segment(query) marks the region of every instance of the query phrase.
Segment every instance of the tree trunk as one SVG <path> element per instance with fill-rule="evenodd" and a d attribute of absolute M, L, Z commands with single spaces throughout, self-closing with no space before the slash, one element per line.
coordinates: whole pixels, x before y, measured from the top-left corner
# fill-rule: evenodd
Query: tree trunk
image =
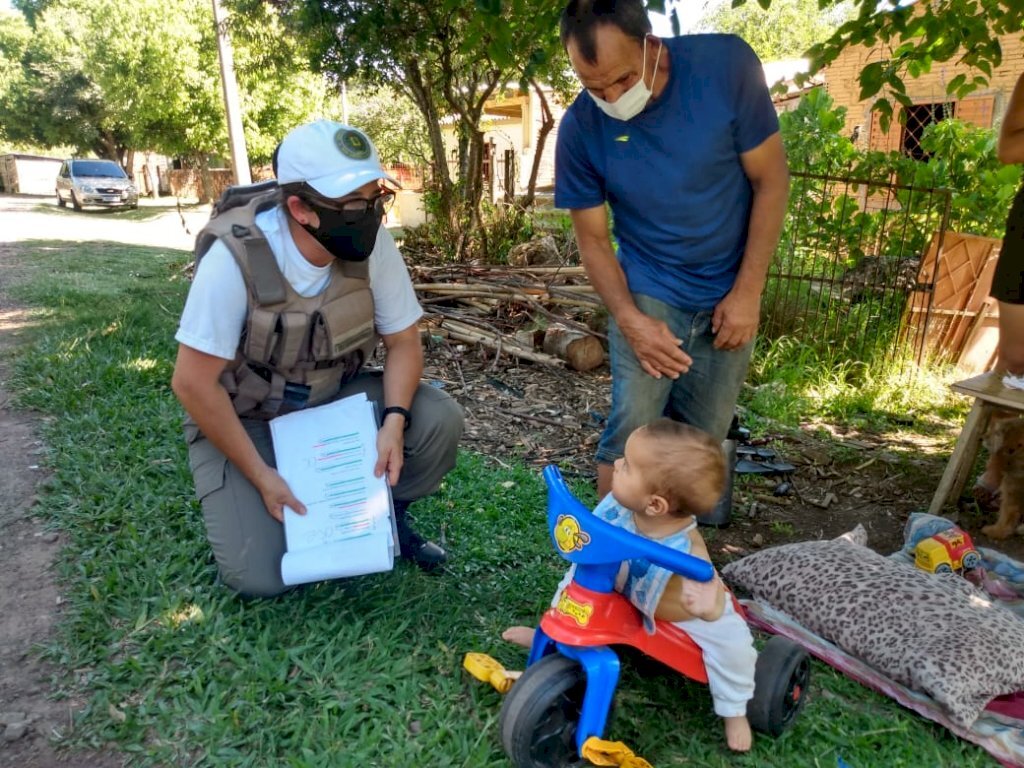
<path fill-rule="evenodd" d="M 438 217 L 442 219 L 447 230 L 453 233 L 457 230 L 458 216 L 455 189 L 451 179 L 443 139 L 439 114 L 430 85 L 425 82 L 417 62 L 411 61 L 406 63 L 409 78 L 402 83 L 420 111 L 426 123 L 433 164 L 433 173 L 431 181 L 438 193 Z"/>
<path fill-rule="evenodd" d="M 111 160 L 120 164 L 122 159 L 122 150 L 118 145 L 115 139 L 111 134 L 104 132 L 97 137 L 94 142 L 92 148 L 96 155 L 101 158 Z"/>
<path fill-rule="evenodd" d="M 135 150 L 132 148 L 127 150 L 124 168 L 126 173 L 132 181 L 135 181 L 134 174 L 134 168 Z"/>
<path fill-rule="evenodd" d="M 579 371 L 585 371 L 590 370 L 604 363 L 604 350 L 600 340 L 593 336 L 559 324 L 553 324 L 546 329 L 543 342 L 543 350 L 546 354 L 553 355 L 567 362 L 572 369 Z"/>
<path fill-rule="evenodd" d="M 554 127 L 555 121 L 546 98 L 541 87 L 534 79 L 530 82 L 539 99 L 542 114 L 541 125 L 538 132 L 526 194 L 522 200 L 521 205 L 525 208 L 532 206 L 535 198 L 537 179 L 547 137 Z"/>

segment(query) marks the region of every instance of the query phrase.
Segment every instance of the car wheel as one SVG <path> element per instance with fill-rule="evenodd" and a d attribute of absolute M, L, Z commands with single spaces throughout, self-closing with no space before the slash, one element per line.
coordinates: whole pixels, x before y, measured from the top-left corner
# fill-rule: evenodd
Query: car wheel
<path fill-rule="evenodd" d="M 963 556 L 962 563 L 963 569 L 972 569 L 980 567 L 982 563 L 981 558 L 979 553 L 975 551 L 971 551 Z"/>
<path fill-rule="evenodd" d="M 57 205 L 62 208 L 66 208 L 66 202 L 61 196 L 59 191 L 60 190 L 56 191 Z"/>
<path fill-rule="evenodd" d="M 804 703 L 810 679 L 810 661 L 806 652 L 792 641 L 778 635 L 770 639 L 758 655 L 755 670 L 755 694 L 748 704 L 747 713 L 751 728 L 774 737 L 779 735 L 793 722 Z"/>
<path fill-rule="evenodd" d="M 578 663 L 559 654 L 552 654 L 529 666 L 505 697 L 501 711 L 499 725 L 503 747 L 515 768 L 565 768 L 586 764 L 577 753 L 575 739 L 586 683 L 584 671 Z"/>
<path fill-rule="evenodd" d="M 72 205 L 75 211 L 82 211 L 82 206 L 77 197 L 73 189 L 71 192 L 71 199 Z"/>

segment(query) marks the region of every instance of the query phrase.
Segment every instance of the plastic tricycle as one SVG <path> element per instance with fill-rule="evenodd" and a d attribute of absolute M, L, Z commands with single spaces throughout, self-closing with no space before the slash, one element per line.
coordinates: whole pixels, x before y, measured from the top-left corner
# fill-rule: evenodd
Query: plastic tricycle
<path fill-rule="evenodd" d="M 711 564 L 626 531 L 596 517 L 570 493 L 556 467 L 548 465 L 543 472 L 548 488 L 548 526 L 559 555 L 576 564 L 575 576 L 562 593 L 557 605 L 544 613 L 534 637 L 525 672 L 509 689 L 501 710 L 500 725 L 502 745 L 516 768 L 556 768 L 585 764 L 579 756 L 593 754 L 593 743 L 603 738 L 619 675 L 620 662 L 611 645 L 630 645 L 694 681 L 708 682 L 700 649 L 684 631 L 669 622 L 657 621 L 654 635 L 645 631 L 641 614 L 613 587 L 622 560 L 642 558 L 693 580 L 708 581 L 715 575 Z M 748 717 L 754 729 L 778 736 L 794 719 L 802 706 L 811 668 L 807 654 L 790 640 L 775 636 L 759 653 L 756 669 L 754 697 L 748 705 Z M 618 761 L 600 762 L 604 765 L 626 764 Z M 630 765 L 648 765 L 641 760 Z"/>

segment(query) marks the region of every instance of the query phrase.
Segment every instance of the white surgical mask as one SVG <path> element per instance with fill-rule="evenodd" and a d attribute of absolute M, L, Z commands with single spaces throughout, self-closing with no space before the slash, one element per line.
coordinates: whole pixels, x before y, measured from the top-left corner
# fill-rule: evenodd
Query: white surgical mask
<path fill-rule="evenodd" d="M 656 77 L 663 43 L 659 45 L 650 89 L 645 83 L 646 67 L 646 46 L 647 38 L 645 35 L 643 47 L 643 67 L 640 79 L 614 102 L 608 102 L 587 91 L 598 107 L 606 114 L 613 118 L 624 121 L 630 120 L 643 110 L 652 96 L 654 81 Z"/>

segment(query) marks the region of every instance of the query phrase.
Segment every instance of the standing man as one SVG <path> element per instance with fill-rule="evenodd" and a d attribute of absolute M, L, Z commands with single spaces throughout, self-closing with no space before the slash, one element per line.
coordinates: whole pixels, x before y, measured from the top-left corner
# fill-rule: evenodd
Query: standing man
<path fill-rule="evenodd" d="M 585 89 L 568 109 L 559 128 L 556 157 L 555 206 L 569 209 L 583 264 L 610 313 L 609 343 L 612 374 L 612 411 L 597 450 L 599 498 L 609 491 L 614 461 L 623 455 L 625 439 L 634 429 L 664 415 L 702 429 L 720 440 L 725 438 L 747 369 L 759 320 L 761 295 L 785 215 L 789 176 L 777 119 L 759 60 L 747 44 L 731 35 L 691 35 L 668 39 L 654 37 L 642 0 L 570 0 L 561 17 L 561 40 Z M 611 207 L 611 231 L 605 205 Z"/>
<path fill-rule="evenodd" d="M 176 335 L 179 349 L 171 386 L 187 412 L 186 431 L 190 462 L 209 540 L 224 583 L 244 596 L 261 597 L 283 593 L 280 565 L 285 548 L 283 506 L 304 514 L 301 488 L 291 489 L 277 472 L 268 422 L 274 416 L 361 392 L 376 403 L 382 419 L 377 438 L 377 476 L 385 474 L 392 487 L 401 554 L 429 571 L 446 561 L 444 549 L 419 537 L 409 526 L 405 512 L 411 502 L 434 491 L 454 464 L 463 421 L 460 407 L 444 393 L 420 382 L 423 359 L 417 323 L 422 313 L 402 257 L 381 220 L 394 194 L 381 185 L 386 176 L 371 141 L 357 129 L 326 120 L 300 126 L 285 136 L 274 158 L 279 189 L 213 219 L 197 240 L 197 268 Z M 387 352 L 382 374 L 361 370 L 380 337 Z"/>

